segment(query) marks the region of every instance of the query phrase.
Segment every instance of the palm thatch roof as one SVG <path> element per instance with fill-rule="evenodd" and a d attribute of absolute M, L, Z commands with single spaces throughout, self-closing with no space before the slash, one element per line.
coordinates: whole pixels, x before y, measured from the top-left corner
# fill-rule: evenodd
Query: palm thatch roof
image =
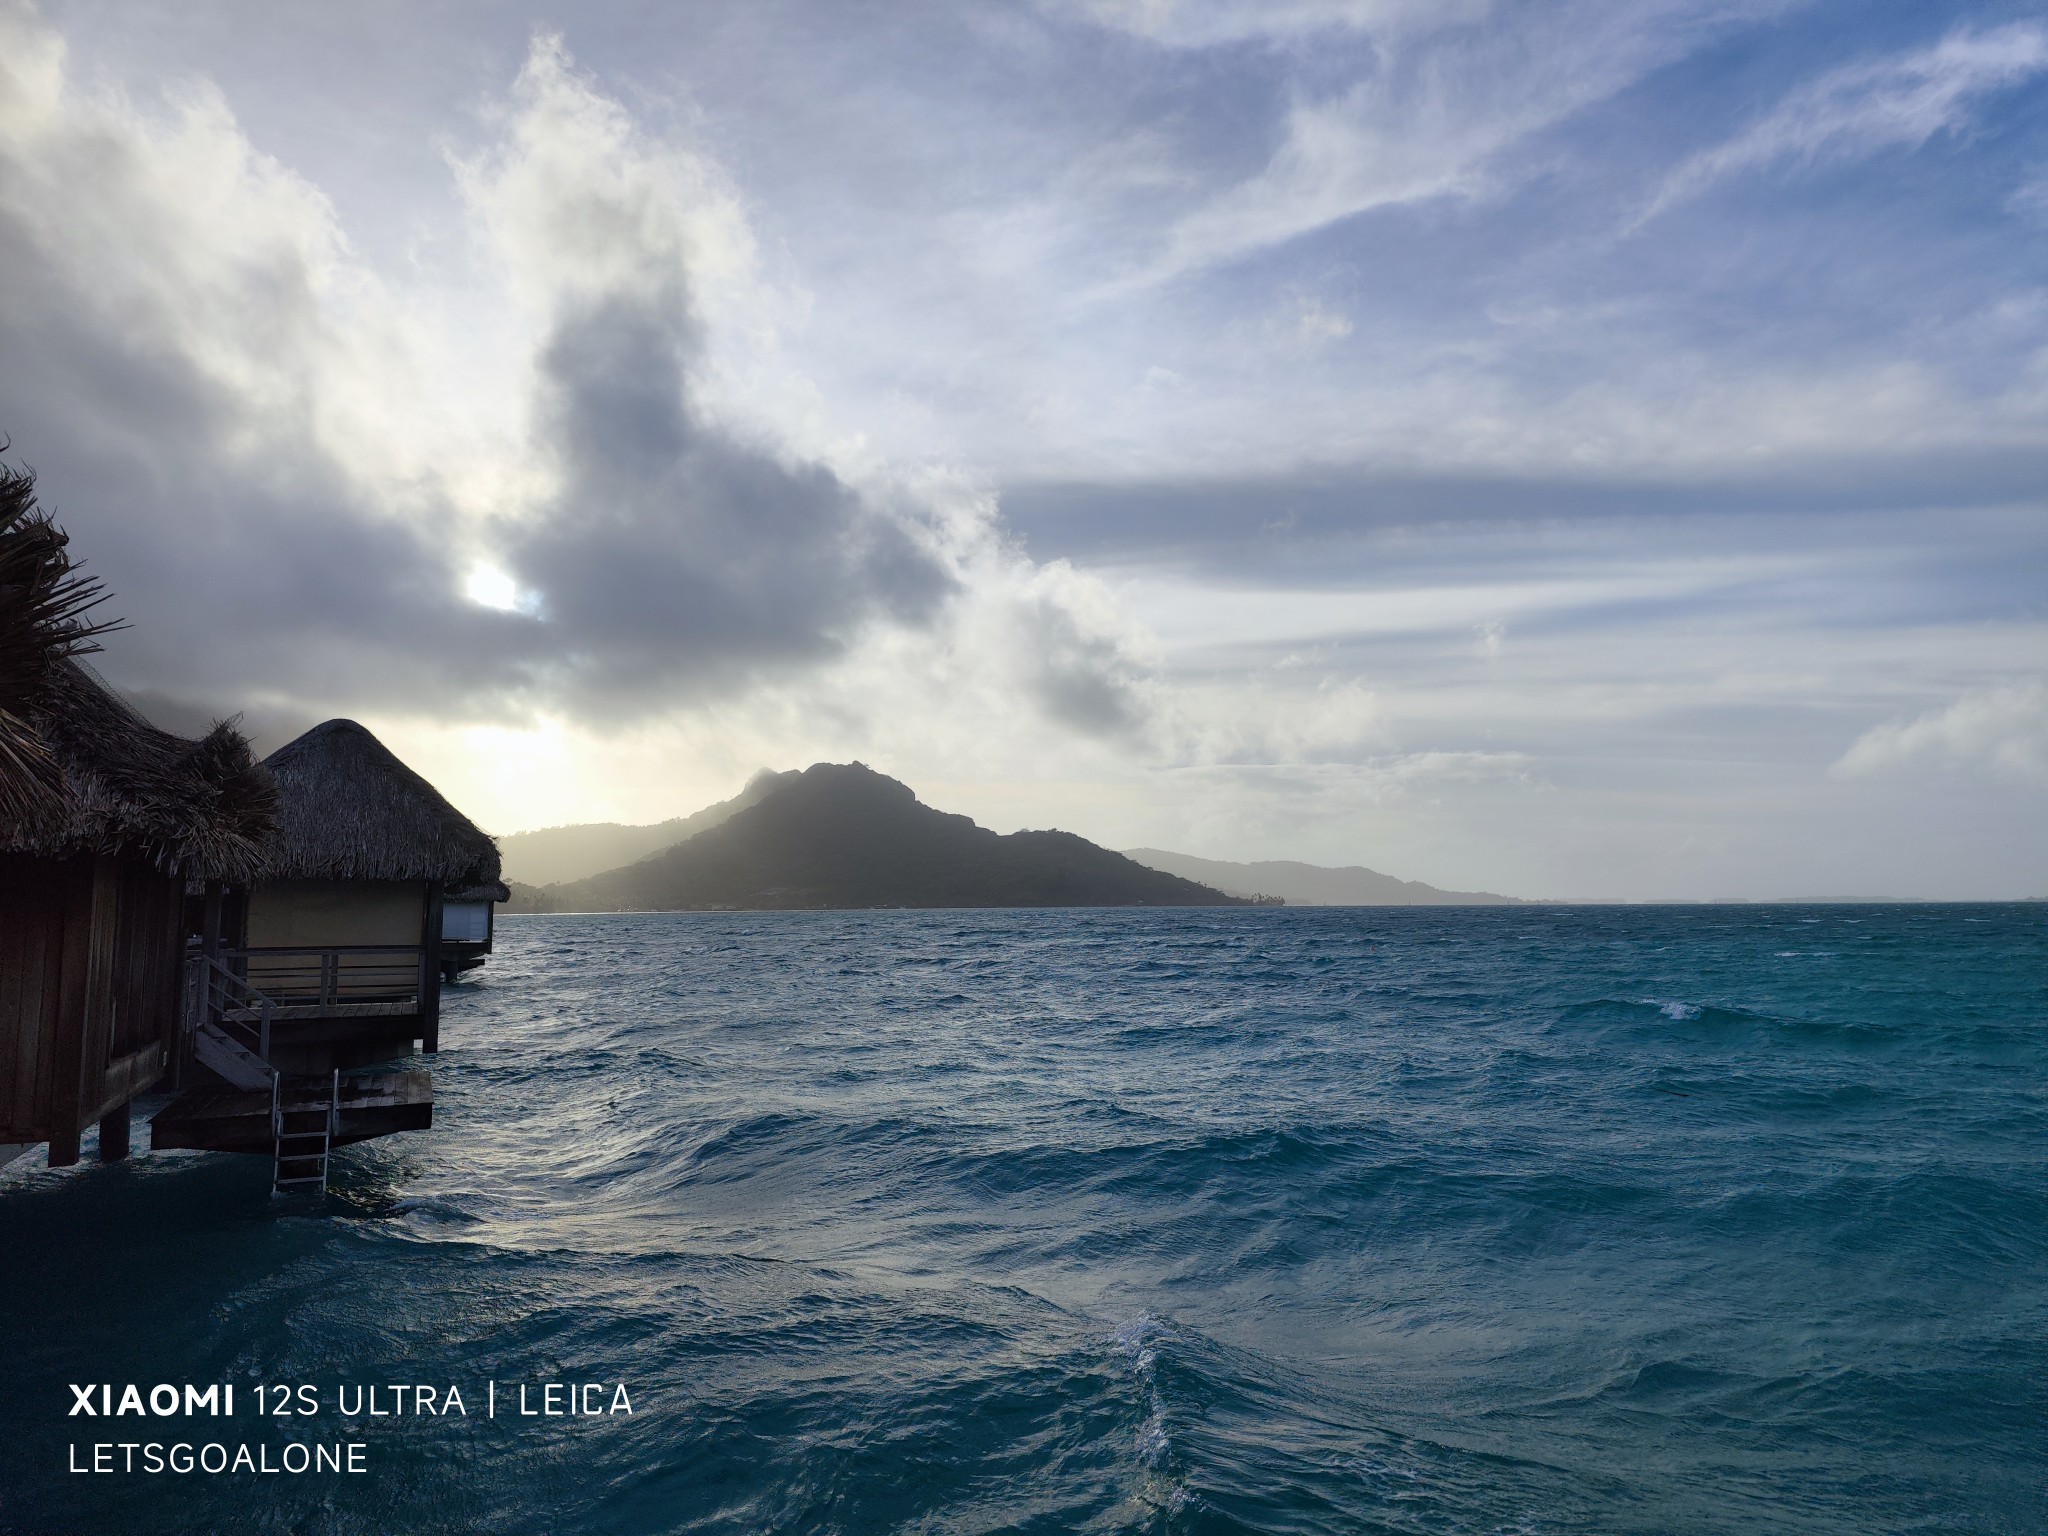
<path fill-rule="evenodd" d="M 68 539 L 36 505 L 33 475 L 0 467 L 0 850 L 55 858 L 101 852 L 144 857 L 166 871 L 239 881 L 253 877 L 275 816 L 275 791 L 239 733 L 224 722 L 196 741 L 151 725 L 77 659 L 98 648 L 94 637 L 118 626 L 84 617 L 103 597 L 97 583 L 79 575 L 67 551 Z"/>
<path fill-rule="evenodd" d="M 495 843 L 359 723 L 336 718 L 313 728 L 264 760 L 280 788 L 279 828 L 267 851 L 267 877 L 283 879 L 438 880 L 451 889 L 497 884 L 501 860 Z"/>

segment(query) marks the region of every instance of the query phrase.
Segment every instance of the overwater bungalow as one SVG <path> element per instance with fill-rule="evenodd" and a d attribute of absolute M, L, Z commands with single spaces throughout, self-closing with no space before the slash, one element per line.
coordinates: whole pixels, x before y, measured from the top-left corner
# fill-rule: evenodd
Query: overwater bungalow
<path fill-rule="evenodd" d="M 364 727 L 351 720 L 331 720 L 305 733 L 264 760 L 279 791 L 278 829 L 268 848 L 264 875 L 247 897 L 244 944 L 250 980 L 274 995 L 302 996 L 318 985 L 327 999 L 360 1007 L 351 1026 L 302 1036 L 280 1048 L 302 1052 L 292 1063 L 313 1071 L 407 1054 L 415 1040 L 428 1054 L 437 1050 L 449 892 L 461 892 L 463 917 L 499 895 L 500 858 L 494 842 Z M 482 933 L 473 943 L 488 943 L 488 915 Z"/>
<path fill-rule="evenodd" d="M 510 900 L 510 888 L 499 879 L 488 883 L 450 889 L 444 893 L 442 932 L 442 974 L 444 982 L 453 984 L 463 974 L 483 965 L 493 949 L 495 905 Z"/>
<path fill-rule="evenodd" d="M 240 734 L 223 724 L 198 741 L 157 729 L 79 662 L 105 628 L 83 616 L 101 598 L 97 585 L 74 572 L 65 537 L 35 505 L 32 477 L 0 468 L 0 1163 L 43 1141 L 53 1168 L 78 1162 L 84 1129 L 98 1123 L 100 1156 L 112 1160 L 128 1155 L 132 1100 L 158 1083 L 179 1056 L 186 941 L 183 910 L 187 881 L 249 882 L 259 870 L 262 846 L 274 828 L 275 792 Z"/>
<path fill-rule="evenodd" d="M 194 967 L 194 1057 L 222 1083 L 196 1087 L 156 1116 L 152 1145 L 275 1151 L 279 1186 L 321 1178 L 331 1146 L 432 1124 L 431 1075 L 421 1069 L 356 1070 L 439 1047 L 440 989 L 451 974 L 481 963 L 492 933 L 488 905 L 503 896 L 496 844 L 358 722 L 331 719 L 266 758 L 278 795 L 277 828 L 265 847 L 261 875 L 242 892 L 209 893 Z M 275 1074 L 273 1115 L 262 1100 L 265 1071 Z M 455 942 L 448 941 L 450 893 L 459 901 Z"/>

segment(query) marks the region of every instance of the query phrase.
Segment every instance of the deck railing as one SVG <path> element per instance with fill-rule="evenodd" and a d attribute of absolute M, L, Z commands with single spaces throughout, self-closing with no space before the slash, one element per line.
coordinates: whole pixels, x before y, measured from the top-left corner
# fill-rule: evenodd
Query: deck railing
<path fill-rule="evenodd" d="M 400 1003 L 418 1000 L 421 988 L 422 946 L 354 946 L 294 947 L 270 946 L 221 951 L 221 960 L 280 1007 L 323 1008 L 374 1003 Z"/>

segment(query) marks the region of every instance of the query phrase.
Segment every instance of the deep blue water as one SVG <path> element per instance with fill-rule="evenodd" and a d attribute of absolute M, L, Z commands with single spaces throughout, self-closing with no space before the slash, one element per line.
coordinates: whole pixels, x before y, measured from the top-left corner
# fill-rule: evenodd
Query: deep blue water
<path fill-rule="evenodd" d="M 7 1177 L 0 1203 L 9 1298 L 0 1327 L 0 1530 L 122 1532 L 2037 1532 L 2048 1525 L 2048 907 L 2035 905 L 667 915 L 506 919 L 490 966 L 448 1004 L 434 1131 L 350 1149 L 328 1202 L 271 1203 L 261 1161 L 185 1153 Z M 362 1477 L 68 1475 L 67 1381 L 458 1384 L 472 1417 L 274 1424 L 267 1439 L 359 1438 L 372 1466 Z M 483 1381 L 627 1382 L 632 1417 L 485 1420 Z M 176 1433 L 263 1440 L 251 1416 Z"/>

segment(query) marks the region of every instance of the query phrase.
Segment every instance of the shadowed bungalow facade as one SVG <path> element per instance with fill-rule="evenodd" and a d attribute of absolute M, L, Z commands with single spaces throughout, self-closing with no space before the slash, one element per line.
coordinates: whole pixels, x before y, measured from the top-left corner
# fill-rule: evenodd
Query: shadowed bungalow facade
<path fill-rule="evenodd" d="M 275 793 L 240 735 L 224 724 L 196 741 L 154 728 L 76 660 L 101 629 L 81 616 L 100 598 L 96 585 L 74 574 L 63 534 L 35 506 L 32 477 L 0 469 L 0 1155 L 46 1141 L 52 1167 L 77 1162 L 84 1128 L 98 1122 L 102 1157 L 119 1158 L 129 1150 L 131 1100 L 157 1083 L 178 1054 L 186 945 L 183 911 L 187 881 L 247 882 L 255 876 L 274 817 Z"/>

